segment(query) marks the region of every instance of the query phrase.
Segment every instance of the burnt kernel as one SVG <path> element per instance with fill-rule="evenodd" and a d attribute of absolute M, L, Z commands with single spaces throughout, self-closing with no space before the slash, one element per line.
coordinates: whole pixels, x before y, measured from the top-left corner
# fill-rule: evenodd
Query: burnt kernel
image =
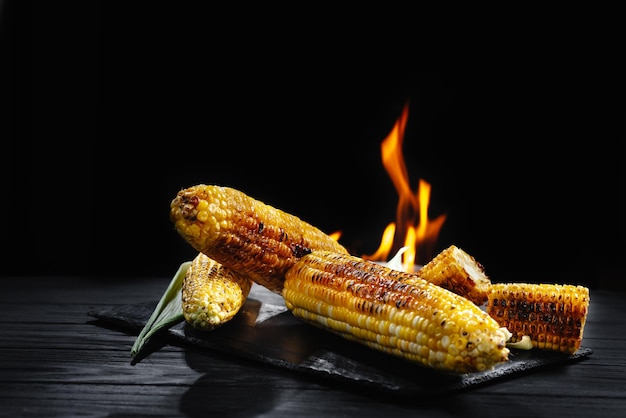
<path fill-rule="evenodd" d="M 263 222 L 259 222 L 258 228 L 257 231 L 259 234 L 263 232 L 264 228 L 264 224 Z"/>
<path fill-rule="evenodd" d="M 291 246 L 292 255 L 293 254 L 295 258 L 300 258 L 306 255 L 311 253 L 313 251 L 309 248 L 298 244 L 295 244 Z"/>

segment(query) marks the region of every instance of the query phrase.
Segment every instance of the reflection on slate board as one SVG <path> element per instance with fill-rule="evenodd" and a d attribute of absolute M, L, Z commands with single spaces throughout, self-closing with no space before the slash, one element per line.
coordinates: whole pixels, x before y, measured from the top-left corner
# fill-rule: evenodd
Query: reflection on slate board
<path fill-rule="evenodd" d="M 209 332 L 200 332 L 183 323 L 170 328 L 160 335 L 185 344 L 231 354 L 285 368 L 325 378 L 406 395 L 431 395 L 469 388 L 541 367 L 580 360 L 592 354 L 592 349 L 581 347 L 575 355 L 569 356 L 555 352 L 536 350 L 511 350 L 510 360 L 489 371 L 459 375 L 429 369 L 373 350 L 304 323 L 295 317 L 287 310 L 281 297 L 254 284 L 251 292 L 242 310 L 228 323 L 217 329 Z M 150 304 L 124 305 L 90 311 L 89 315 L 103 322 L 138 332 L 143 329 L 157 302 Z"/>

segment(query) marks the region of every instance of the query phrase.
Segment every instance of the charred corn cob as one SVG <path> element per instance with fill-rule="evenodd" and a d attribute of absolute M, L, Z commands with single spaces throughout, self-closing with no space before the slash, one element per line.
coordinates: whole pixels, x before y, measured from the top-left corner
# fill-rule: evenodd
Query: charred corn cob
<path fill-rule="evenodd" d="M 286 274 L 283 293 L 287 308 L 297 317 L 309 323 L 372 348 L 424 366 L 456 373 L 462 373 L 489 370 L 499 363 L 507 361 L 509 349 L 505 346 L 510 334 L 485 312 L 469 300 L 411 274 L 391 269 L 355 256 L 324 251 L 315 251 L 299 259 Z M 411 283 L 404 282 L 402 278 L 412 278 Z"/>
<path fill-rule="evenodd" d="M 317 228 L 292 215 L 252 198 L 240 191 L 232 188 L 200 184 L 181 190 L 171 202 L 170 218 L 179 234 L 198 251 L 203 253 L 214 260 L 276 293 L 282 292 L 285 272 L 301 257 L 316 249 L 323 249 L 346 253 L 346 249 L 335 240 Z"/>
<path fill-rule="evenodd" d="M 479 263 L 470 255 L 458 247 L 451 245 L 416 272 L 418 276 L 434 284 L 441 286 L 470 300 L 479 306 L 487 302 L 491 282 L 484 272 L 483 266 Z"/>
<path fill-rule="evenodd" d="M 506 327 L 512 335 L 511 340 L 512 344 L 519 341 L 526 335 L 530 338 L 534 348 L 558 351 L 571 354 L 577 351 L 582 341 L 589 303 L 589 290 L 585 286 L 548 284 L 502 283 L 491 284 L 486 311 L 502 326 Z"/>
<path fill-rule="evenodd" d="M 249 279 L 220 264 L 200 252 L 193 260 L 185 276 L 182 287 L 182 302 L 183 314 L 185 321 L 197 329 L 206 331 L 215 329 L 232 319 L 244 304 L 250 291 L 252 283 Z"/>

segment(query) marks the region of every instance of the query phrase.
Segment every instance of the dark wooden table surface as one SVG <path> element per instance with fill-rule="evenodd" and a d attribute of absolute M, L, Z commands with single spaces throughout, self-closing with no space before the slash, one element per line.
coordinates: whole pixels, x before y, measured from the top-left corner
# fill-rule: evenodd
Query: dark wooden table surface
<path fill-rule="evenodd" d="M 75 277 L 53 277 L 17 278 L 3 277 L 0 298 L 0 415 L 10 417 L 84 417 L 161 416 L 166 417 L 235 416 L 239 417 L 268 416 L 318 417 L 323 416 L 359 417 L 376 416 L 403 417 L 489 416 L 532 417 L 623 417 L 626 413 L 626 327 L 624 312 L 626 293 L 601 289 L 591 289 L 591 304 L 583 344 L 593 350 L 592 354 L 580 361 L 538 369 L 465 390 L 429 397 L 396 397 L 343 383 L 331 382 L 290 370 L 236 356 L 158 340 L 150 353 L 139 362 L 132 364 L 129 352 L 137 334 L 112 326 L 104 326 L 87 313 L 105 307 L 157 301 L 171 278 L 98 279 Z"/>

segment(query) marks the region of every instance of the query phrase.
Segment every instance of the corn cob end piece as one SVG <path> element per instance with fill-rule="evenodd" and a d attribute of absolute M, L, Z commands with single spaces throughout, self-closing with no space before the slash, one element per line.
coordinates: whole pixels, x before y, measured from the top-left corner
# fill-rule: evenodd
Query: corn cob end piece
<path fill-rule="evenodd" d="M 249 279 L 225 267 L 200 252 L 192 262 L 183 281 L 182 292 L 182 303 L 184 320 L 196 329 L 207 331 L 212 330 L 231 320 L 239 311 L 245 302 L 250 291 L 252 283 Z"/>
<path fill-rule="evenodd" d="M 431 283 L 443 287 L 468 299 L 480 306 L 487 302 L 491 281 L 485 273 L 484 268 L 475 258 L 456 246 L 451 245 L 417 271 L 417 275 Z"/>
<path fill-rule="evenodd" d="M 486 311 L 502 326 L 507 328 L 512 335 L 510 342 L 515 343 L 522 340 L 524 336 L 530 337 L 533 348 L 556 351 L 571 354 L 575 353 L 580 347 L 583 337 L 590 300 L 589 289 L 585 286 L 565 284 L 496 283 L 491 285 Z"/>

